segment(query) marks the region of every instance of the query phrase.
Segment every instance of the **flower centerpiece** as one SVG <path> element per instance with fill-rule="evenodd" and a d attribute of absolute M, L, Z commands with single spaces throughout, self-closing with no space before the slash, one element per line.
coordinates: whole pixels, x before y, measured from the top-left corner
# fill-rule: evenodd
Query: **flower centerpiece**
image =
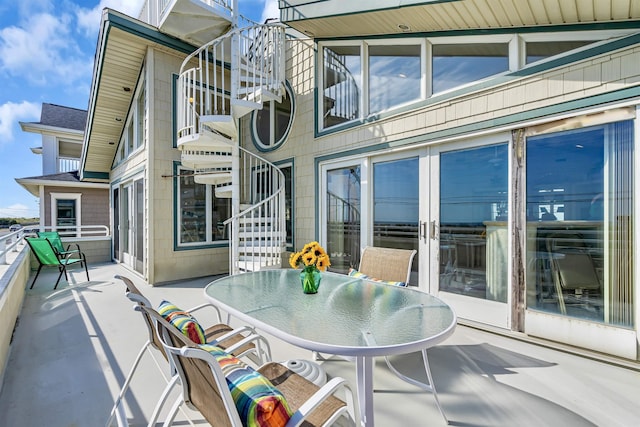
<path fill-rule="evenodd" d="M 290 256 L 289 261 L 290 266 L 295 269 L 302 265 L 302 270 L 300 275 L 303 291 L 304 293 L 311 294 L 317 293 L 320 283 L 321 278 L 320 271 L 324 271 L 331 265 L 330 260 L 328 255 L 318 242 L 314 241 L 306 244 L 302 250 L 294 253 Z"/>

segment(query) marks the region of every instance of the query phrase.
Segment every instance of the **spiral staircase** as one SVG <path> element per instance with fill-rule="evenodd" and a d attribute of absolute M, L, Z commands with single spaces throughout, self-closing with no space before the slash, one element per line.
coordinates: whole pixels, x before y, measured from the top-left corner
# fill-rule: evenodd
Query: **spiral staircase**
<path fill-rule="evenodd" d="M 177 144 L 181 152 L 181 165 L 193 170 L 195 183 L 213 185 L 217 198 L 231 198 L 232 214 L 224 223 L 228 228 L 230 251 L 230 274 L 281 265 L 281 256 L 285 242 L 285 206 L 284 175 L 275 165 L 241 147 L 239 143 L 239 119 L 262 107 L 264 102 L 274 100 L 279 101 L 284 94 L 285 28 L 279 24 L 250 25 L 239 28 L 231 10 L 232 20 L 230 30 L 200 47 L 183 61 L 177 83 Z"/>

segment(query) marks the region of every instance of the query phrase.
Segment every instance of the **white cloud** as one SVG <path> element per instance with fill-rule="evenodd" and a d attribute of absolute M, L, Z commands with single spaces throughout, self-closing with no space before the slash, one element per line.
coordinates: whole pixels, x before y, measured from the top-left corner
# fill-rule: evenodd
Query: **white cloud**
<path fill-rule="evenodd" d="M 24 101 L 18 104 L 16 103 L 10 102 L 0 105 L 0 143 L 7 141 L 11 141 L 13 138 L 13 130 L 18 121 L 38 120 L 40 115 L 41 107 L 41 103 L 33 103 Z"/>
<path fill-rule="evenodd" d="M 94 35 L 98 31 L 101 18 L 102 10 L 105 8 L 110 8 L 116 10 L 132 17 L 137 18 L 141 10 L 145 0 L 102 0 L 94 8 L 90 9 L 80 7 L 76 12 L 79 27 L 86 35 Z"/>
<path fill-rule="evenodd" d="M 264 6 L 262 14 L 261 22 L 265 22 L 265 20 L 271 18 L 276 18 L 279 22 L 280 18 L 280 12 L 278 6 L 278 0 L 264 0 Z"/>
<path fill-rule="evenodd" d="M 5 208 L 0 207 L 0 218 L 27 218 L 38 217 L 39 215 L 38 211 L 28 207 L 28 206 L 21 204 L 14 204 L 10 206 Z"/>
<path fill-rule="evenodd" d="M 23 78 L 32 83 L 41 85 L 65 83 L 71 85 L 78 79 L 84 78 L 91 73 L 92 65 L 92 58 L 81 52 L 70 31 L 72 24 L 70 15 L 64 14 L 57 16 L 45 13 L 32 14 L 19 26 L 6 27 L 0 30 L 0 69 L 9 75 Z"/>

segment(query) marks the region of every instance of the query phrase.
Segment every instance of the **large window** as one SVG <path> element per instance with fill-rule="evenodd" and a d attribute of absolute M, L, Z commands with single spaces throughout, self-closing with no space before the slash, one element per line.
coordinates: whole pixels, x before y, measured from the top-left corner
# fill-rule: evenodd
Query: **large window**
<path fill-rule="evenodd" d="M 529 137 L 526 150 L 527 262 L 527 295 L 529 308 L 585 319 L 623 326 L 634 326 L 633 274 L 634 257 L 633 244 L 634 209 L 632 201 L 634 172 L 633 163 L 633 121 L 606 124 Z"/>
<path fill-rule="evenodd" d="M 318 94 L 317 105 L 317 122 L 320 130 L 341 126 L 347 123 L 368 122 L 379 114 L 399 108 L 421 100 L 516 70 L 543 59 L 567 55 L 592 44 L 631 34 L 629 30 L 550 33 L 427 37 L 423 38 L 412 36 L 394 38 L 339 41 L 332 40 L 319 42 L 317 61 L 319 84 L 322 89 Z"/>
<path fill-rule="evenodd" d="M 116 156 L 116 163 L 121 162 L 145 144 L 147 132 L 146 130 L 147 118 L 146 80 L 143 77 L 139 83 L 133 99 L 132 107 L 128 116 L 125 122 L 124 130 Z M 120 117 L 115 119 L 121 121 Z"/>
<path fill-rule="evenodd" d="M 199 245 L 228 240 L 227 229 L 222 223 L 231 216 L 230 199 L 215 197 L 215 188 L 211 185 L 199 184 L 194 181 L 193 171 L 179 168 L 180 177 L 178 181 L 178 216 L 177 221 L 179 245 Z"/>

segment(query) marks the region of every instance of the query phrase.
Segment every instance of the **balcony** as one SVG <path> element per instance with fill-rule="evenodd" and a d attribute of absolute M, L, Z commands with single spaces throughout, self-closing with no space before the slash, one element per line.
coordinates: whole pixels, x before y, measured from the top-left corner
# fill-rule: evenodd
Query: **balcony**
<path fill-rule="evenodd" d="M 129 270 L 117 263 L 90 264 L 91 282 L 84 282 L 84 271 L 70 271 L 70 285 L 63 281 L 57 291 L 51 290 L 57 272 L 43 272 L 33 290 L 26 290 L 19 323 L 14 333 L 0 397 L 0 409 L 3 425 L 28 426 L 104 425 L 116 394 L 138 351 L 147 338 L 145 326 L 124 295 L 124 285 L 113 277 L 117 274 L 135 277 Z M 584 426 L 589 425 L 637 425 L 637 394 L 640 387 L 640 365 L 616 360 L 606 362 L 594 360 L 593 354 L 577 355 L 571 348 L 559 351 L 521 339 L 515 339 L 459 325 L 453 336 L 442 344 L 429 350 L 430 362 L 441 403 L 452 425 Z M 376 426 L 407 425 L 445 425 L 431 396 L 396 378 L 379 359 L 374 374 Z M 130 425 L 144 425 L 165 383 L 149 355 L 143 358 L 127 398 L 127 417 Z M 191 307 L 203 302 L 203 287 L 215 277 L 210 277 L 151 288 L 139 279 L 134 280 L 154 304 L 166 299 L 182 307 Z M 355 387 L 354 365 L 337 357 L 320 363 L 331 376 L 344 376 Z M 269 337 L 275 360 L 311 357 L 311 353 Z M 397 356 L 394 361 L 404 374 L 423 380 L 419 355 Z M 189 419 L 196 425 L 206 424 L 198 413 L 185 409 L 177 418 L 174 425 L 187 425 Z M 0 336 L 10 336 L 13 322 L 5 321 Z M 159 366 L 164 368 L 166 363 L 158 353 Z M 5 319 L 6 306 L 2 306 L 0 314 Z M 210 320 L 206 316 L 198 319 L 205 324 Z M 0 292 L 7 292 L 6 286 L 0 286 Z M 21 286 L 30 279 L 23 276 Z"/>
<path fill-rule="evenodd" d="M 157 27 L 161 31 L 198 46 L 202 45 L 226 33 L 231 26 L 231 12 L 232 0 L 146 0 L 138 19 Z"/>

